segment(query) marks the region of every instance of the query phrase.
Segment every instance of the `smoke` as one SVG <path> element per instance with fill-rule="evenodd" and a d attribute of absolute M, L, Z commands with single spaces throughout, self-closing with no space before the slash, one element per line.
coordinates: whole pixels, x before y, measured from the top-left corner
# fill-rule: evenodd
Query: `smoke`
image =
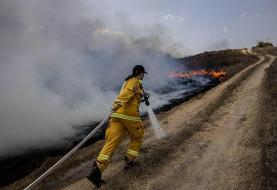
<path fill-rule="evenodd" d="M 101 120 L 109 110 L 112 103 L 125 77 L 130 73 L 133 66 L 137 64 L 142 64 L 150 74 L 145 79 L 146 88 L 156 90 L 165 86 L 168 82 L 163 74 L 170 69 L 171 61 L 166 54 L 176 54 L 179 44 L 174 43 L 164 28 L 158 24 L 151 26 L 135 26 L 126 19 L 110 18 L 102 13 L 88 0 L 83 1 L 65 0 L 47 0 L 43 1 L 31 0 L 0 0 L 0 7 L 0 92 L 0 157 L 12 154 L 17 154 L 29 149 L 47 147 L 63 142 L 65 138 L 74 134 L 73 126 L 80 125 L 88 122 Z"/>
<path fill-rule="evenodd" d="M 211 50 L 216 50 L 227 49 L 229 47 L 229 43 L 227 39 L 224 38 L 216 42 L 214 42 L 210 45 L 209 45 L 208 49 Z"/>

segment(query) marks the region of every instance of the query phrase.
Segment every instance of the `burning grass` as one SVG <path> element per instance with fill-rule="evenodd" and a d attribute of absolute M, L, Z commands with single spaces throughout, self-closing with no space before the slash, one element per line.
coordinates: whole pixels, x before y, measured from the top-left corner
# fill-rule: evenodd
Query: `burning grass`
<path fill-rule="evenodd" d="M 224 80 L 228 79 L 243 69 L 247 67 L 252 64 L 258 60 L 258 58 L 256 55 L 249 53 L 244 53 L 239 49 L 227 49 L 229 50 L 225 50 L 217 51 L 207 52 L 193 56 L 184 58 L 183 59 L 179 59 L 180 62 L 185 64 L 185 66 L 192 70 L 198 70 L 203 69 L 209 71 L 209 70 L 220 71 L 220 70 L 224 71 L 226 75 L 224 75 Z"/>
<path fill-rule="evenodd" d="M 167 74 L 169 78 L 192 78 L 194 76 L 207 76 L 211 77 L 215 79 L 222 79 L 226 74 L 227 73 L 223 70 L 222 69 L 217 71 L 213 70 L 207 70 L 204 69 L 200 70 L 195 70 L 188 72 L 176 72 L 172 71 Z"/>

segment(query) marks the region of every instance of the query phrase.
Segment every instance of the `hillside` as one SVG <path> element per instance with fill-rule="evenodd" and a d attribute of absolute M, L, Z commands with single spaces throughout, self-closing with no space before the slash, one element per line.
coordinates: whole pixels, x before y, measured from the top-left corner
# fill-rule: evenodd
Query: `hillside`
<path fill-rule="evenodd" d="M 251 50 L 245 49 L 226 49 L 228 50 L 215 51 L 207 52 L 199 54 L 194 56 L 186 57 L 182 59 L 179 59 L 180 62 L 186 65 L 189 69 L 193 70 L 198 69 L 210 69 L 215 70 L 222 69 L 226 71 L 227 73 L 225 80 L 229 79 L 231 77 L 254 62 L 258 60 L 257 56 L 256 55 L 251 53 Z"/>
<path fill-rule="evenodd" d="M 113 165 L 104 176 L 108 183 L 100 189 L 276 189 L 276 132 L 274 126 L 276 122 L 276 98 L 275 94 L 276 90 L 276 79 L 273 75 L 276 64 L 276 57 L 270 55 L 260 56 L 257 63 L 248 67 L 229 80 L 225 82 L 201 96 L 197 97 L 167 113 L 163 114 L 161 122 L 168 135 L 166 139 L 158 141 L 149 136 L 146 141 L 147 145 L 143 147 L 142 168 L 126 173 L 121 170 L 122 164 L 117 154 Z M 64 190 L 77 189 L 82 186 L 85 190 L 94 188 L 85 178 L 68 186 Z"/>

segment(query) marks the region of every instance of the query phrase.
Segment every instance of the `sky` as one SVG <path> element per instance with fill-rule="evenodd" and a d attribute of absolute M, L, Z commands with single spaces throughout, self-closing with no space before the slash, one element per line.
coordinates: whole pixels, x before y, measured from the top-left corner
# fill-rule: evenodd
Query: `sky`
<path fill-rule="evenodd" d="M 143 25 L 162 24 L 170 34 L 178 43 L 182 43 L 183 48 L 187 54 L 193 54 L 211 50 L 231 48 L 249 48 L 256 44 L 257 40 L 268 40 L 277 45 L 277 24 L 276 20 L 277 16 L 277 0 L 187 0 L 104 0 L 95 2 L 95 6 L 103 10 L 112 17 L 120 15 L 136 25 Z"/>

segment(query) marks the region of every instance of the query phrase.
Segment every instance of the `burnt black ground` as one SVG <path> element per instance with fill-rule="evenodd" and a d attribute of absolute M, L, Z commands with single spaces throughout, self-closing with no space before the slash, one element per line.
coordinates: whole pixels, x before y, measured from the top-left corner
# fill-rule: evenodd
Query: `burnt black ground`
<path fill-rule="evenodd" d="M 0 187 L 5 186 L 15 181 L 24 177 L 34 170 L 35 168 L 40 167 L 41 164 L 46 158 L 56 156 L 60 156 L 65 154 L 76 145 L 78 144 L 80 140 L 86 136 L 98 123 L 93 123 L 90 125 L 78 127 L 79 128 L 79 132 L 76 136 L 71 138 L 73 139 L 68 139 L 68 144 L 61 145 L 58 147 L 54 147 L 46 149 L 29 151 L 31 152 L 22 155 L 18 155 L 18 156 L 0 161 Z M 179 97 L 175 99 L 170 100 L 170 103 L 162 106 L 154 110 L 155 113 L 165 112 L 178 105 L 201 93 L 203 93 L 208 90 L 220 84 L 219 80 L 214 79 L 206 85 L 198 88 L 192 91 L 184 93 Z M 99 130 L 91 139 L 82 146 L 82 148 L 86 147 L 104 138 L 105 130 L 107 128 L 107 124 Z M 147 117 L 145 114 L 141 117 L 145 118 Z M 86 130 L 80 130 L 80 129 L 84 129 Z"/>

